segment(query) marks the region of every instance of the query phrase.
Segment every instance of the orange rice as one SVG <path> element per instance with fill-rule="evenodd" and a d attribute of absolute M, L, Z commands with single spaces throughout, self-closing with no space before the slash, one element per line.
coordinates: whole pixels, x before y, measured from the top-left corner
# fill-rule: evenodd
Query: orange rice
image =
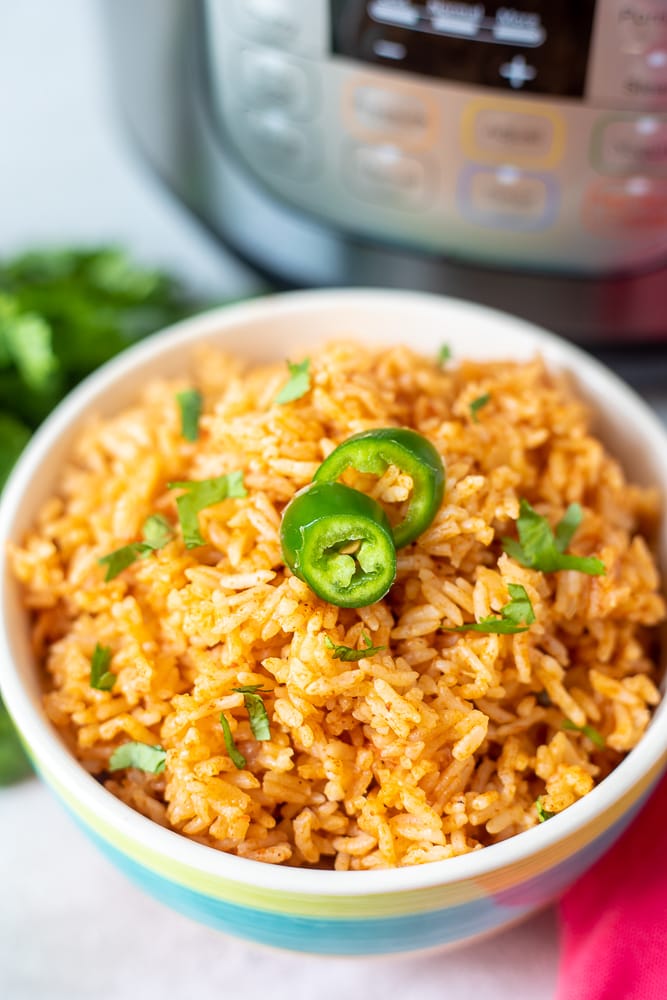
<path fill-rule="evenodd" d="M 655 626 L 666 616 L 649 542 L 660 507 L 656 493 L 627 483 L 617 463 L 589 430 L 589 416 L 563 379 L 551 377 L 541 363 L 464 363 L 444 369 L 402 347 L 378 351 L 341 341 L 311 353 L 312 391 L 286 406 L 272 402 L 285 380 L 284 365 L 244 370 L 240 362 L 208 349 L 193 359 L 193 379 L 150 384 L 135 407 L 87 427 L 34 529 L 11 557 L 33 616 L 33 642 L 48 677 L 45 710 L 81 763 L 115 795 L 153 820 L 219 850 L 266 862 L 354 869 L 417 864 L 467 853 L 536 825 L 538 797 L 544 810 L 557 813 L 591 790 L 641 738 L 656 702 Z M 448 471 L 444 502 L 433 523 L 414 544 L 398 551 L 398 579 L 385 599 L 369 607 L 347 610 L 323 603 L 280 560 L 280 511 L 337 444 L 360 429 L 392 425 L 411 426 L 433 441 Z M 198 515 L 207 545 L 186 551 L 180 537 L 105 584 L 98 558 L 139 537 L 145 517 L 159 511 L 178 526 L 171 481 L 214 477 L 238 469 L 243 469 L 248 497 L 226 500 Z M 547 574 L 521 566 L 502 551 L 501 537 L 514 534 L 521 497 L 555 524 L 573 501 L 582 505 L 585 515 L 568 551 L 600 557 L 608 572 L 598 578 L 571 571 Z M 515 635 L 444 632 L 440 629 L 496 613 L 508 602 L 507 583 L 524 585 L 538 619 L 527 632 Z M 129 740 L 161 745 L 168 750 L 164 774 L 107 770 L 112 750 Z M 199 386 L 206 401 L 197 442 L 183 440 L 175 393 L 191 385 Z M 271 741 L 254 740 L 238 685 L 262 684 L 271 726 Z M 90 688 L 90 659 L 96 643 L 111 647 L 116 684 L 109 692 Z M 385 504 L 405 502 L 411 483 L 393 467 L 367 487 Z M 324 639 L 359 648 L 364 633 L 385 650 L 355 663 L 335 660 Z M 237 770 L 225 749 L 219 714 L 224 711 L 247 767 Z M 578 730 L 562 729 L 564 720 L 593 727 L 605 739 L 603 749 Z M 487 392 L 490 398 L 475 420 L 469 404 Z"/>

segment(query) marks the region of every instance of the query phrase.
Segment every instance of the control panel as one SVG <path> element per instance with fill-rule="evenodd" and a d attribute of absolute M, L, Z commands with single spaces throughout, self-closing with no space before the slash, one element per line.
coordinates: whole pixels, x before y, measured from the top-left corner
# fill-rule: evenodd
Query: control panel
<path fill-rule="evenodd" d="M 232 146 L 246 169 L 281 200 L 327 224 L 369 238 L 481 262 L 584 274 L 618 272 L 659 265 L 667 259 L 667 0 L 517 0 L 513 3 L 440 0 L 206 0 L 207 94 L 222 143 Z"/>
<path fill-rule="evenodd" d="M 443 0 L 415 3 L 410 0 L 370 0 L 366 4 L 351 0 L 331 0 L 332 51 L 357 60 L 377 65 L 391 65 L 396 69 L 471 85 L 566 96 L 583 96 L 595 5 L 595 0 L 553 0 L 549 3 L 532 0 L 519 0 L 510 6 L 501 2 L 450 2 Z"/>

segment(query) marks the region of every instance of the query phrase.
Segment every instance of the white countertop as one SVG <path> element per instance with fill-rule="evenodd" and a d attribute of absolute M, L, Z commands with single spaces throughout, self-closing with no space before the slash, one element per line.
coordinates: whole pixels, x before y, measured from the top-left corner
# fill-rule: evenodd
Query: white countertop
<path fill-rule="evenodd" d="M 393 959 L 332 959 L 283 954 L 232 939 L 180 916 L 138 891 L 91 845 L 46 789 L 33 780 L 0 793 L 0 995 L 6 1000 L 159 1000 L 218 1000 L 231 996 L 248 1000 L 336 1000 L 345 997 L 368 1000 L 474 1000 L 547 1000 L 552 997 L 556 963 L 555 914 L 548 912 L 515 929 L 465 949 L 443 954 Z"/>
<path fill-rule="evenodd" d="M 195 924 L 140 893 L 99 854 L 42 785 L 35 779 L 0 792 L 0 996 L 5 1000 L 160 1000 L 164 997 L 213 1000 L 232 994 L 245 1000 L 359 997 L 381 1000 L 390 995 L 405 1000 L 550 1000 L 554 993 L 558 952 L 555 913 L 548 910 L 521 926 L 463 950 L 424 957 L 379 960 L 310 958 L 262 950 Z M 118 242 L 128 245 L 140 259 L 174 268 L 200 287 L 219 295 L 241 295 L 260 286 L 255 278 L 221 249 L 158 184 L 123 142 L 107 87 L 105 59 L 93 0 L 0 0 L 0 125 L 3 145 L 0 161 L 0 256 L 41 242 Z"/>

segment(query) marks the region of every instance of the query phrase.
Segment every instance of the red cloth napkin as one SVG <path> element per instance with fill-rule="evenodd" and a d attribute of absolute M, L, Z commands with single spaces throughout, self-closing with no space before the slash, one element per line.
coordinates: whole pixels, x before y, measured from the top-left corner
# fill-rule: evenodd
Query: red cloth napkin
<path fill-rule="evenodd" d="M 560 903 L 560 916 L 562 941 L 557 1000 L 667 1000 L 667 780 L 666 776 L 639 815 L 610 851 L 565 894 Z"/>

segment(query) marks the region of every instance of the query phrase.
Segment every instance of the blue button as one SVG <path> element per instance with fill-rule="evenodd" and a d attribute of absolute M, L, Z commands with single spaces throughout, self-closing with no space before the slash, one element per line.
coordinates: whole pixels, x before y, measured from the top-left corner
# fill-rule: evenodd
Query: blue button
<path fill-rule="evenodd" d="M 512 166 L 499 166 L 494 168 L 469 165 L 462 172 L 459 178 L 457 197 L 460 211 L 466 219 L 481 226 L 523 232 L 542 230 L 552 225 L 558 213 L 559 203 L 558 186 L 552 174 L 525 171 Z"/>

